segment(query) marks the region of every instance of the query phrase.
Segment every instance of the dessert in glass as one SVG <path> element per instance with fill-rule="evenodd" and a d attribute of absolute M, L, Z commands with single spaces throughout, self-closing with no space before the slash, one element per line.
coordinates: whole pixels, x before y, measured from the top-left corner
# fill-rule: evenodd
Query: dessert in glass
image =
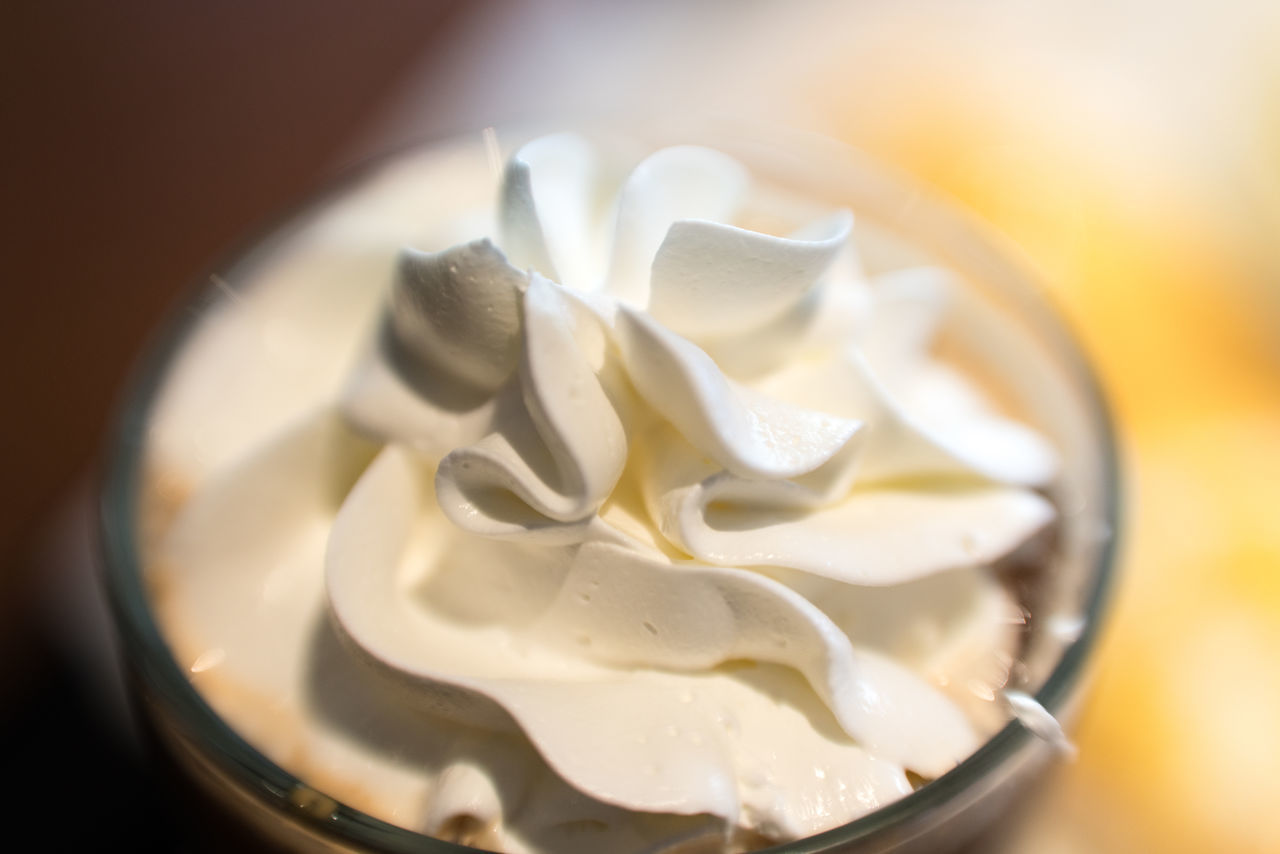
<path fill-rule="evenodd" d="M 1044 763 L 1070 747 L 1061 729 L 1078 699 L 1109 576 L 1118 495 L 1107 413 L 1075 345 L 1019 267 L 980 228 L 912 183 L 828 139 L 738 125 L 657 126 L 475 136 L 422 147 L 382 161 L 304 208 L 215 273 L 149 359 L 124 410 L 103 493 L 103 548 L 108 580 L 142 717 L 162 754 L 206 799 L 263 842 L 302 850 L 670 852 L 947 850 L 979 833 Z"/>

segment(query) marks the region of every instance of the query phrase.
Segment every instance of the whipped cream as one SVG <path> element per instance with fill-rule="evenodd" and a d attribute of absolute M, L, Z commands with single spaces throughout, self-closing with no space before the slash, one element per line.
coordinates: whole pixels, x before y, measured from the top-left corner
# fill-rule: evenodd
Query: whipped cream
<path fill-rule="evenodd" d="M 1053 522 L 1055 509 L 1042 495 L 1059 468 L 1056 451 L 1040 434 L 998 412 L 978 383 L 935 355 L 931 343 L 960 282 L 944 269 L 919 265 L 872 277 L 860 265 L 852 214 L 755 185 L 743 164 L 707 147 L 671 146 L 637 160 L 574 135 L 555 135 L 521 146 L 498 179 L 496 212 L 475 203 L 482 179 L 458 188 L 456 215 L 433 214 L 434 234 L 401 236 L 440 249 L 378 254 L 361 243 L 379 224 L 330 213 L 306 251 L 274 261 L 273 285 L 209 321 L 174 383 L 188 386 L 241 331 L 272 329 L 292 381 L 241 393 L 243 424 L 190 437 L 211 402 L 162 405 L 156 422 L 157 466 L 185 466 L 190 489 L 155 551 L 161 617 L 197 685 L 220 713 L 268 756 L 339 799 L 408 828 L 503 850 L 670 850 L 701 843 L 738 848 L 810 835 L 865 815 L 957 765 L 1006 715 L 996 700 L 1015 655 L 1021 611 L 991 571 Z M 359 287 L 345 284 L 356 271 L 308 253 L 338 233 L 344 256 L 364 259 Z"/>

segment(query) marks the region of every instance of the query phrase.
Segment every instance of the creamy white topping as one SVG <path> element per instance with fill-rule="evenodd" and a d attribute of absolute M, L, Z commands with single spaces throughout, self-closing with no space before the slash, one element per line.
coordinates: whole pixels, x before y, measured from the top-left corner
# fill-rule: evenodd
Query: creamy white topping
<path fill-rule="evenodd" d="M 976 749 L 987 712 L 973 713 L 975 693 L 992 707 L 1010 664 L 1017 609 L 989 569 L 1052 521 L 1054 509 L 1037 491 L 1056 475 L 1056 453 L 1037 433 L 996 413 L 977 385 L 931 354 L 931 339 L 955 283 L 944 269 L 919 268 L 870 279 L 858 269 L 849 211 L 818 211 L 780 237 L 750 229 L 753 188 L 745 167 L 716 151 L 690 146 L 662 149 L 626 170 L 583 139 L 565 134 L 528 143 L 510 161 L 501 182 L 495 232 L 436 252 L 402 251 L 372 340 L 338 396 L 207 479 L 177 517 L 163 549 L 191 611 L 217 615 L 191 631 L 215 638 L 226 615 L 279 591 L 296 599 L 288 625 L 320 622 L 320 629 L 285 635 L 296 648 L 258 665 L 235 638 L 222 653 L 251 684 L 269 686 L 285 659 L 361 684 L 368 715 L 414 747 L 360 751 L 369 738 L 325 740 L 331 767 L 386 795 L 393 821 L 434 833 L 466 821 L 488 829 L 479 843 L 521 850 L 566 846 L 574 822 L 593 823 L 581 850 L 657 850 L 726 826 L 772 839 L 799 838 L 851 820 L 911 791 L 906 772 L 935 778 Z M 284 704 L 317 705 L 314 671 Z M 400 718 L 426 714 L 421 735 Z"/>

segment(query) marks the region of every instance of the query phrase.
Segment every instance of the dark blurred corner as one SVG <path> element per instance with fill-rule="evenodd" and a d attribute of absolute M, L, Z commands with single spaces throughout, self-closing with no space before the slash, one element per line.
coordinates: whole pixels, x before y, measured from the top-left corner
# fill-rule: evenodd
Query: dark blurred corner
<path fill-rule="evenodd" d="M 120 804 L 146 802 L 148 782 L 125 751 L 78 652 L 69 648 L 65 623 L 99 619 L 101 609 L 82 589 L 94 583 L 84 536 L 89 527 L 83 483 L 90 477 L 117 391 L 145 339 L 184 288 L 251 227 L 296 199 L 333 171 L 336 157 L 387 99 L 406 70 L 458 25 L 461 14 L 451 0 L 272 0 L 73 2 L 10 0 L 0 22 L 0 199 L 0 646 L 0 753 L 7 778 L 28 790 L 76 802 L 77 823 L 98 844 L 131 837 L 131 851 L 143 847 Z"/>

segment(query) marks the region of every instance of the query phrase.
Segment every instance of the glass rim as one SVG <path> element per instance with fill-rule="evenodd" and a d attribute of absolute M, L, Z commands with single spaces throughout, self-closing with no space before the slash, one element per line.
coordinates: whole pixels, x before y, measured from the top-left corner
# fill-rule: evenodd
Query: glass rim
<path fill-rule="evenodd" d="M 191 309 L 213 280 L 308 213 L 344 195 L 381 168 L 432 146 L 461 142 L 470 136 L 454 134 L 416 139 L 341 169 L 276 215 L 261 222 L 185 289 L 141 351 L 116 403 L 97 471 L 97 557 L 126 668 L 174 713 L 185 734 L 209 748 L 205 755 L 261 803 L 329 838 L 382 851 L 463 854 L 477 850 L 383 821 L 334 799 L 336 807 L 323 819 L 292 807 L 291 793 L 312 787 L 253 748 L 213 710 L 179 666 L 151 611 L 136 534 L 136 510 L 142 486 L 146 428 L 156 399 L 175 357 L 206 312 Z M 785 129 L 784 134 L 821 142 L 865 171 L 917 194 L 918 204 L 931 209 L 1015 277 L 1039 314 L 1037 333 L 1053 332 L 1052 350 L 1081 395 L 1100 472 L 1098 519 L 1107 531 L 1092 565 L 1082 611 L 1083 629 L 1065 648 L 1034 698 L 1053 714 L 1062 708 L 1080 682 L 1099 637 L 1111 597 L 1120 540 L 1123 493 L 1117 436 L 1110 407 L 1078 336 L 1013 242 L 941 191 L 847 143 L 823 135 Z M 872 841 L 875 836 L 904 826 L 911 818 L 958 797 L 1037 738 L 1015 717 L 951 770 L 897 800 L 845 824 L 820 833 L 760 850 L 762 854 L 816 854 L 833 846 Z M 744 123 L 724 120 L 719 124 L 741 130 Z M 779 140 L 776 128 L 762 142 Z"/>

